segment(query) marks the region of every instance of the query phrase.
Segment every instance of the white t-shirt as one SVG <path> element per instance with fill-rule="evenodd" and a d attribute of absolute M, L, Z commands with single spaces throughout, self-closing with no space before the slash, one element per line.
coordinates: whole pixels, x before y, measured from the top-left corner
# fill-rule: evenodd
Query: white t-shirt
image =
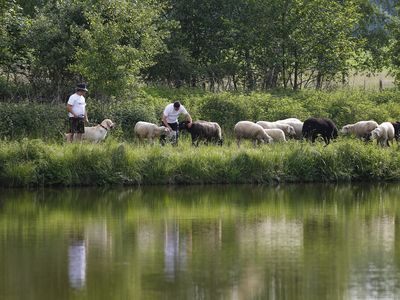
<path fill-rule="evenodd" d="M 74 115 L 80 116 L 85 115 L 85 107 L 86 105 L 84 96 L 78 95 L 80 94 L 75 93 L 69 97 L 69 99 L 67 103 L 70 105 L 72 105 L 72 111 L 76 114 Z M 71 113 L 68 113 L 69 117 L 73 117 L 75 116 Z"/>
<path fill-rule="evenodd" d="M 182 113 L 186 115 L 188 114 L 188 113 L 182 104 L 181 106 L 180 104 L 179 110 L 176 111 L 173 105 L 175 105 L 172 103 L 168 105 L 167 105 L 163 113 L 168 123 L 174 123 L 178 122 L 178 116 Z"/>

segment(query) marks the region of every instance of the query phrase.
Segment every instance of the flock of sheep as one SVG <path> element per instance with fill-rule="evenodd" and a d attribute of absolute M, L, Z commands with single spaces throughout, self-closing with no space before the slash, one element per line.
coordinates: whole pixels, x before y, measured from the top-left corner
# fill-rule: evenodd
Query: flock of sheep
<path fill-rule="evenodd" d="M 238 147 L 243 139 L 252 140 L 254 147 L 258 144 L 277 142 L 286 142 L 288 138 L 300 139 L 304 138 L 314 142 L 318 136 L 322 137 L 327 145 L 338 136 L 338 130 L 334 122 L 327 118 L 309 118 L 303 122 L 295 118 L 290 118 L 273 122 L 263 121 L 254 122 L 248 121 L 240 121 L 234 127 L 234 134 Z M 389 142 L 394 139 L 398 140 L 400 128 L 400 122 L 384 122 L 380 124 L 372 120 L 367 121 L 360 121 L 354 124 L 344 125 L 340 132 L 344 135 L 353 135 L 358 138 L 368 140 L 373 139 L 377 141 L 382 147 L 389 146 Z M 211 142 L 221 145 L 223 141 L 221 128 L 218 123 L 205 121 L 194 121 L 189 129 L 186 122 L 179 122 L 179 130 L 187 130 L 191 135 L 193 145 L 198 145 L 200 141 Z M 153 143 L 155 138 L 166 137 L 173 138 L 175 133 L 164 126 L 159 126 L 155 124 L 146 122 L 138 122 L 134 128 L 134 134 L 140 140 L 146 139 Z"/>

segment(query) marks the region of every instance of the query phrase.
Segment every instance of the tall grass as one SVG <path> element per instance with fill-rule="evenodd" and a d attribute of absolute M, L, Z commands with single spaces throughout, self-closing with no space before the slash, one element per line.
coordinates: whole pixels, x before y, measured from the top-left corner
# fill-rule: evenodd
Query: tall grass
<path fill-rule="evenodd" d="M 40 140 L 30 140 L 26 139 L 19 141 L 0 141 L 0 186 L 35 186 L 138 185 L 163 184 L 231 184 L 235 183 L 272 184 L 290 182 L 338 182 L 361 181 L 391 181 L 400 179 L 400 153 L 395 146 L 388 149 L 379 148 L 373 143 L 368 144 L 350 139 L 342 139 L 326 147 L 318 143 L 311 145 L 305 142 L 291 141 L 285 144 L 266 145 L 255 149 L 249 144 L 245 144 L 239 149 L 232 143 L 223 147 L 211 146 L 192 147 L 189 141 L 182 141 L 178 147 L 166 146 L 142 146 L 132 143 L 120 143 L 112 139 L 103 144 L 68 144 L 46 143 Z"/>

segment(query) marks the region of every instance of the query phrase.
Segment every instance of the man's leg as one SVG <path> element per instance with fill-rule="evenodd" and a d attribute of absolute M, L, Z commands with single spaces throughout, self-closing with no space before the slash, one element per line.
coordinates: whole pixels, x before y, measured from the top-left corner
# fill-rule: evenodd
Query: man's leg
<path fill-rule="evenodd" d="M 68 133 L 66 135 L 67 142 L 71 142 L 73 141 L 74 133 L 74 129 L 75 125 L 74 122 L 74 118 L 72 118 L 70 117 L 68 121 L 68 127 L 69 125 Z"/>
<path fill-rule="evenodd" d="M 84 119 L 82 118 L 77 118 L 76 120 L 77 120 L 76 132 L 75 133 L 77 142 L 78 141 L 82 141 L 82 137 L 84 132 Z"/>

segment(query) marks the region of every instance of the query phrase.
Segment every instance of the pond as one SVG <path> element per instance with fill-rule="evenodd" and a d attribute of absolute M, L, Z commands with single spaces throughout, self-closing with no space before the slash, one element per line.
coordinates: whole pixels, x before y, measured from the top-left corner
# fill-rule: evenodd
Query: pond
<path fill-rule="evenodd" d="M 283 299 L 357 299 L 396 298 L 400 293 L 400 184 L 383 184 L 379 185 L 288 185 L 275 187 L 249 186 L 220 186 L 64 189 L 22 190 L 0 190 L 0 299 Z"/>

